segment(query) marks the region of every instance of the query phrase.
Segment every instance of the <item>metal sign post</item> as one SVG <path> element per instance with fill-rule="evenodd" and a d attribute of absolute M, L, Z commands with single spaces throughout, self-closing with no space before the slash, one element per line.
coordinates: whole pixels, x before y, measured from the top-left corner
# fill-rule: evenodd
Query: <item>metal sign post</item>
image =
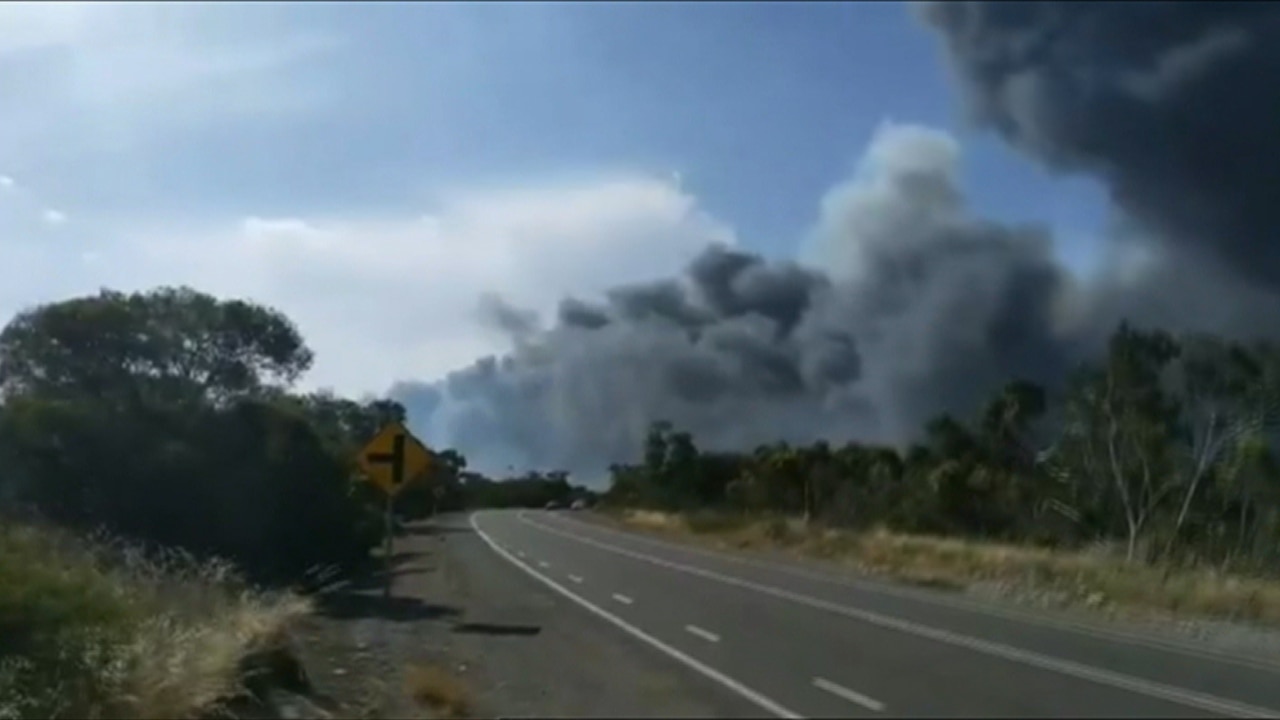
<path fill-rule="evenodd" d="M 394 526 L 394 495 L 388 492 L 385 496 L 384 532 L 384 572 L 383 595 L 384 599 L 389 599 L 391 593 L 392 577 L 392 561 Z"/>

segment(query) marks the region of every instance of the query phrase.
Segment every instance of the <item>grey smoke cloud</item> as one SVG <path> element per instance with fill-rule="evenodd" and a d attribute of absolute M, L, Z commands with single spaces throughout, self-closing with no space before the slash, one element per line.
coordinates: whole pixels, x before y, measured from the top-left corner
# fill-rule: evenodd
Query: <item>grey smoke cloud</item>
<path fill-rule="evenodd" d="M 807 441 L 820 437 L 901 440 L 938 410 L 968 411 L 997 384 L 1013 375 L 1049 378 L 1074 351 L 1059 310 L 1072 282 L 1053 262 L 1049 235 L 1041 228 L 1002 226 L 971 215 L 958 185 L 959 147 L 944 133 L 911 126 L 885 126 L 873 140 L 858 177 L 829 194 L 806 262 L 771 262 L 741 250 L 711 245 L 676 278 L 614 289 L 598 300 L 565 299 L 550 329 L 530 335 L 528 317 L 512 311 L 513 350 L 502 358 L 487 358 L 446 378 L 438 387 L 403 384 L 394 392 L 414 410 L 419 393 L 436 407 L 427 434 L 466 449 L 487 465 L 552 466 L 586 471 L 633 458 L 650 420 L 671 419 L 713 447 L 738 447 L 778 439 Z"/>
<path fill-rule="evenodd" d="M 1015 377 L 1053 384 L 1073 365 L 1093 355 L 1121 318 L 1178 330 L 1209 330 L 1239 337 L 1275 333 L 1280 326 L 1280 252 L 1267 236 L 1280 218 L 1280 136 L 1272 126 L 1280 111 L 1278 6 L 1264 3 L 944 2 L 913 7 L 944 43 L 962 95 L 974 118 L 1050 169 L 1091 174 L 1110 188 L 1117 220 L 1107 264 L 1100 276 L 1081 281 L 1057 264 L 1046 227 L 1007 225 L 976 216 L 967 205 L 958 179 L 960 147 L 945 133 L 914 126 L 886 126 L 874 136 L 855 177 L 828 193 L 801 262 L 772 262 L 739 250 L 711 246 L 677 277 L 613 290 L 601 298 L 566 298 L 546 329 L 527 313 L 501 305 L 514 348 L 503 357 L 485 358 L 435 384 L 402 383 L 393 390 L 431 440 L 460 447 L 482 468 L 557 467 L 598 476 L 609 463 L 634 460 L 649 421 L 666 418 L 693 432 L 704 446 L 735 449 L 773 440 L 902 442 L 914 438 L 925 419 L 942 411 L 969 414 L 1000 384 Z"/>
<path fill-rule="evenodd" d="M 498 294 L 490 293 L 480 297 L 478 308 L 482 322 L 489 325 L 515 339 L 523 339 L 541 330 L 537 313 L 513 306 Z"/>

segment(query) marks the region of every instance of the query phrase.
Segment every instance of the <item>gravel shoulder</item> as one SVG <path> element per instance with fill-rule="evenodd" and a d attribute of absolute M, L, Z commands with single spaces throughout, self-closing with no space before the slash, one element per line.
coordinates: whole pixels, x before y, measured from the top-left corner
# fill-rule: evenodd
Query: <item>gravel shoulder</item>
<path fill-rule="evenodd" d="M 331 717 L 354 718 L 429 718 L 449 715 L 415 703 L 406 688 L 407 671 L 414 666 L 448 667 L 450 662 L 439 641 L 448 635 L 448 620 L 459 611 L 438 598 L 416 593 L 422 578 L 438 572 L 439 561 L 433 538 L 407 536 L 399 539 L 393 560 L 391 597 L 383 598 L 381 573 L 347 582 L 317 598 L 316 612 L 294 631 L 295 651 L 306 670 L 316 695 Z"/>

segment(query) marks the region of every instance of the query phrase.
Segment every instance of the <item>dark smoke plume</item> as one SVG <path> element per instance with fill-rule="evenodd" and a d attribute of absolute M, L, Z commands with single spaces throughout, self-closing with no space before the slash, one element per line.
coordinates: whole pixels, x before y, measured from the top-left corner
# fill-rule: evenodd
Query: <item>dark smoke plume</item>
<path fill-rule="evenodd" d="M 514 349 L 504 357 L 487 358 L 432 385 L 406 383 L 394 389 L 428 439 L 462 448 L 481 468 L 558 467 L 597 477 L 609 463 L 636 459 L 648 422 L 668 418 L 710 447 L 741 448 L 774 439 L 901 442 L 913 438 L 926 418 L 944 410 L 968 416 L 999 384 L 1016 377 L 1053 384 L 1071 366 L 1093 355 L 1119 320 L 1243 336 L 1280 329 L 1280 303 L 1271 288 L 1280 278 L 1280 256 L 1265 236 L 1280 212 L 1280 134 L 1270 128 L 1280 107 L 1275 4 L 943 3 L 915 8 L 943 38 L 973 116 L 1053 169 L 1092 173 L 1112 190 L 1118 222 L 1110 259 L 1098 278 L 1077 279 L 1055 262 L 1047 229 L 999 224 L 971 214 L 958 184 L 958 145 L 943 133 L 911 126 L 887 126 L 874 137 L 856 177 L 827 195 L 804 263 L 775 263 L 736 249 L 711 246 L 676 279 L 616 289 L 600 300 L 566 299 L 547 330 L 530 314 L 490 300 L 490 315 L 511 333 Z"/>
<path fill-rule="evenodd" d="M 1268 2 L 947 2 L 917 4 L 919 15 L 942 36 L 969 110 L 978 121 L 997 130 L 1004 138 L 1057 170 L 1090 172 L 1106 183 L 1118 208 L 1183 254 L 1217 261 L 1250 280 L 1272 286 L 1280 282 L 1280 131 L 1280 4 Z"/>

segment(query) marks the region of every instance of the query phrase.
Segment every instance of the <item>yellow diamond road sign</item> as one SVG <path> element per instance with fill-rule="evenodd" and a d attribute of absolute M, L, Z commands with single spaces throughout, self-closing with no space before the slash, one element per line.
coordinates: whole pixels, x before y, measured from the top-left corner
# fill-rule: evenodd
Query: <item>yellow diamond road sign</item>
<path fill-rule="evenodd" d="M 370 481 L 389 494 L 395 494 L 406 484 L 414 480 L 428 469 L 431 459 L 428 449 L 400 423 L 392 423 L 381 430 L 362 450 L 358 459 L 359 466 Z"/>

